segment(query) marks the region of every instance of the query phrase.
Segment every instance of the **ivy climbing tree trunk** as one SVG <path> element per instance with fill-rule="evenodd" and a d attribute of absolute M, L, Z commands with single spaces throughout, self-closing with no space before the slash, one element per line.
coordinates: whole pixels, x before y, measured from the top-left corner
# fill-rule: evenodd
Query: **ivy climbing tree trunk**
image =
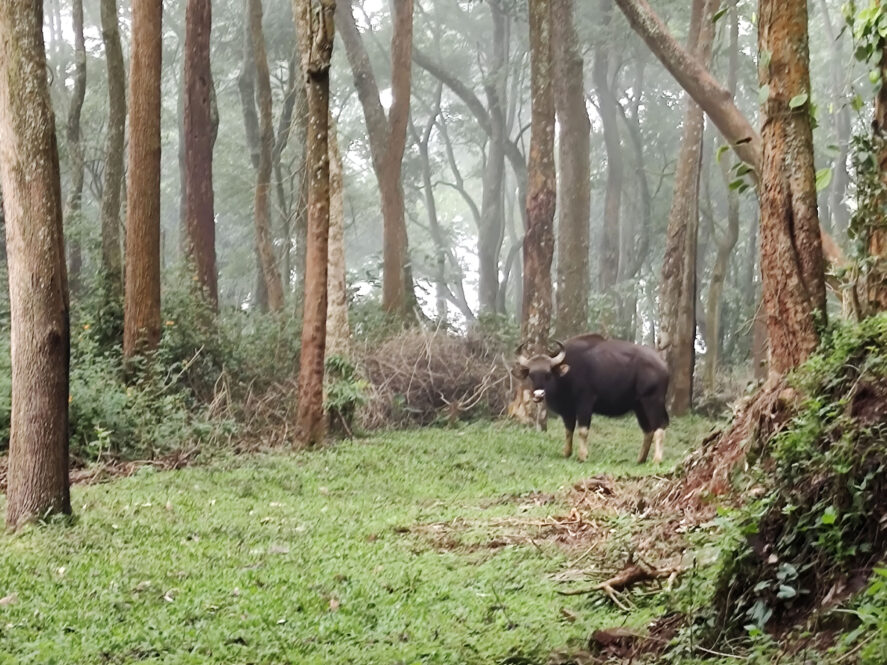
<path fill-rule="evenodd" d="M 81 138 L 80 118 L 86 90 L 86 56 L 84 36 L 83 0 L 72 0 L 72 27 L 74 31 L 74 59 L 75 69 L 73 90 L 67 118 L 66 137 L 71 164 L 71 181 L 66 203 L 65 220 L 69 226 L 77 223 L 82 207 L 81 201 L 84 182 L 84 153 Z M 78 233 L 74 232 L 69 242 L 70 248 L 69 283 L 71 291 L 75 293 L 79 292 L 82 263 L 82 251 Z"/>
<path fill-rule="evenodd" d="M 103 42 L 107 66 L 108 92 L 108 127 L 105 145 L 105 162 L 101 206 L 101 228 L 102 266 L 109 296 L 112 301 L 118 301 L 123 295 L 123 276 L 120 231 L 120 205 L 124 171 L 124 147 L 126 116 L 126 76 L 120 35 L 116 0 L 101 0 L 100 10 Z"/>
<path fill-rule="evenodd" d="M 589 253 L 590 175 L 590 123 L 585 103 L 583 80 L 583 62 L 573 21 L 573 0 L 552 0 L 552 29 L 556 110 L 559 123 L 559 191 L 557 287 L 556 294 L 557 310 L 555 327 L 558 337 L 563 338 L 584 332 L 588 324 L 588 296 L 590 288 Z"/>
<path fill-rule="evenodd" d="M 870 315 L 882 311 L 887 311 L 887 217 L 884 213 L 884 200 L 887 194 L 882 193 L 880 197 L 879 213 L 864 231 L 867 236 L 867 249 L 871 264 L 865 277 L 865 313 Z M 879 66 L 881 84 L 875 99 L 872 129 L 877 155 L 878 173 L 883 191 L 887 193 L 887 40 L 883 40 Z"/>
<path fill-rule="evenodd" d="M 160 176 L 161 154 L 160 118 L 161 112 L 162 0 L 143 0 L 133 5 L 130 89 L 131 108 L 127 178 L 127 218 L 125 280 L 124 332 L 123 349 L 125 358 L 156 349 L 161 336 L 160 303 Z"/>
<path fill-rule="evenodd" d="M 210 63 L 211 0 L 189 0 L 186 9 L 186 24 L 184 78 L 184 139 L 185 251 L 204 296 L 214 310 L 218 310 L 218 287 L 216 270 L 214 200 L 212 170 L 212 159 L 217 127 L 217 116 L 214 112 L 213 94 L 213 82 Z"/>
<path fill-rule="evenodd" d="M 65 264 L 58 154 L 54 120 L 47 83 L 43 30 L 42 3 L 28 0 L 8 0 L 0 4 L 0 186 L 2 190 L 8 260 L 12 378 L 9 456 L 7 478 L 6 525 L 13 529 L 48 513 L 70 513 L 68 439 L 69 354 L 70 342 L 68 290 Z"/>
<path fill-rule="evenodd" d="M 822 245 L 820 241 L 810 116 L 810 90 L 807 4 L 805 0 L 759 0 L 759 61 L 767 63 L 759 67 L 759 81 L 767 96 L 763 106 L 762 137 L 763 147 L 760 189 L 761 267 L 770 351 L 771 370 L 781 374 L 803 362 L 817 347 L 819 340 L 816 317 L 825 318 L 825 287 Z"/>
<path fill-rule="evenodd" d="M 325 430 L 323 399 L 324 364 L 326 341 L 328 260 L 329 256 L 328 244 L 330 221 L 329 103 L 330 64 L 335 31 L 334 24 L 335 0 L 294 0 L 293 12 L 297 22 L 297 32 L 308 105 L 308 127 L 306 167 L 310 174 L 308 194 L 308 223 L 304 301 L 296 424 L 296 439 L 303 445 L 311 445 L 322 441 Z"/>
<path fill-rule="evenodd" d="M 393 29 L 391 45 L 391 88 L 392 102 L 387 117 L 380 101 L 379 91 L 370 61 L 354 20 L 351 0 L 340 0 L 337 4 L 337 20 L 366 122 L 373 165 L 380 191 L 383 221 L 383 243 L 382 308 L 391 315 L 406 317 L 415 304 L 409 259 L 401 174 L 409 112 L 412 40 L 413 0 L 393 0 Z"/>
<path fill-rule="evenodd" d="M 252 53 L 255 70 L 256 97 L 258 102 L 259 148 L 254 204 L 254 218 L 257 250 L 266 291 L 269 309 L 273 312 L 281 311 L 284 306 L 283 284 L 277 265 L 272 241 L 270 207 L 270 191 L 273 162 L 274 130 L 272 114 L 272 95 L 268 62 L 262 25 L 263 9 L 261 0 L 249 0 L 249 27 Z"/>
<path fill-rule="evenodd" d="M 350 327 L 348 313 L 344 227 L 344 188 L 342 164 L 338 145 L 336 124 L 331 114 L 329 121 L 329 184 L 330 211 L 328 253 L 328 287 L 327 322 L 326 327 L 327 333 L 326 356 L 351 357 Z"/>

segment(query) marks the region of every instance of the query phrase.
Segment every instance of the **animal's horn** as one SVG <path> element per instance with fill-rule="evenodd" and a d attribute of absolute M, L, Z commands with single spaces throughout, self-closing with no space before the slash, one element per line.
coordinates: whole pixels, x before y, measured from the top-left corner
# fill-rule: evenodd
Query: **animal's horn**
<path fill-rule="evenodd" d="M 557 345 L 558 349 L 558 353 L 551 358 L 552 365 L 558 365 L 562 363 L 565 359 L 565 349 L 564 344 L 556 340 L 551 340 Z"/>
<path fill-rule="evenodd" d="M 524 355 L 523 350 L 525 343 L 521 343 L 517 348 L 515 352 L 517 355 L 517 361 L 522 367 L 529 368 L 529 362 L 528 358 Z"/>

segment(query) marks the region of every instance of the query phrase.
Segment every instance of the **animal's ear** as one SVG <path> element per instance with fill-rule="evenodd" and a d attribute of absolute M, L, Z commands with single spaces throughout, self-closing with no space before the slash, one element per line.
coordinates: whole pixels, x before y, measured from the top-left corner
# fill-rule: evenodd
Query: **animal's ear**
<path fill-rule="evenodd" d="M 565 363 L 562 363 L 556 366 L 555 366 L 554 370 L 559 376 L 563 376 L 568 373 L 570 369 L 569 365 Z"/>
<path fill-rule="evenodd" d="M 518 365 L 513 367 L 511 371 L 514 377 L 520 380 L 526 379 L 529 373 L 529 368 Z"/>

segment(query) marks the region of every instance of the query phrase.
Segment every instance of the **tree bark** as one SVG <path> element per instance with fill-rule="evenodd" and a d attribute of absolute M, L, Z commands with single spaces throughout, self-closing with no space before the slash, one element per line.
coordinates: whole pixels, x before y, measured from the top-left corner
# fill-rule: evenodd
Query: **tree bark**
<path fill-rule="evenodd" d="M 760 86 L 769 91 L 764 107 L 762 130 L 763 152 L 760 191 L 763 296 L 767 317 L 771 370 L 781 374 L 803 362 L 816 349 L 819 339 L 815 317 L 825 320 L 825 294 L 824 265 L 818 223 L 809 99 L 810 92 L 807 5 L 804 0 L 759 0 L 759 54 L 769 53 L 769 67 L 759 66 Z"/>
<path fill-rule="evenodd" d="M 346 267 L 344 231 L 344 193 L 343 172 L 337 137 L 337 130 L 335 120 L 330 115 L 329 122 L 329 183 L 330 210 L 328 252 L 329 256 L 327 286 L 328 296 L 326 326 L 326 356 L 351 357 L 351 335 L 348 314 Z"/>
<path fill-rule="evenodd" d="M 184 77 L 185 100 L 184 107 L 184 144 L 186 256 L 195 271 L 198 284 L 214 311 L 218 310 L 218 286 L 216 268 L 214 202 L 212 171 L 213 150 L 216 134 L 212 108 L 213 84 L 210 62 L 211 0 L 187 0 Z"/>
<path fill-rule="evenodd" d="M 660 286 L 660 335 L 659 344 L 671 374 L 668 395 L 669 411 L 676 415 L 684 415 L 692 406 L 693 379 L 695 359 L 696 315 L 696 267 L 699 218 L 699 197 L 704 117 L 702 110 L 690 96 L 686 94 L 682 142 L 677 162 L 673 200 L 670 210 Z M 718 0 L 693 0 L 688 41 L 688 49 L 707 70 L 710 61 L 714 34 L 713 14 L 717 9 Z"/>
<path fill-rule="evenodd" d="M 330 225 L 330 171 L 328 135 L 329 127 L 329 72 L 335 31 L 334 24 L 335 0 L 294 0 L 293 12 L 298 24 L 297 33 L 308 102 L 308 133 L 306 149 L 306 165 L 310 173 L 308 196 L 308 226 L 304 299 L 296 423 L 296 438 L 302 445 L 311 445 L 322 441 L 325 431 L 323 399 L 324 360 L 326 347 L 328 242 Z"/>
<path fill-rule="evenodd" d="M 115 301 L 123 295 L 123 277 L 120 232 L 120 208 L 124 169 L 124 147 L 126 116 L 126 75 L 120 36 L 116 0 L 101 0 L 101 18 L 102 34 L 107 66 L 108 90 L 108 129 L 105 144 L 105 161 L 101 205 L 101 224 L 102 268 L 110 297 Z"/>
<path fill-rule="evenodd" d="M 66 223 L 77 222 L 82 208 L 82 196 L 84 181 L 84 155 L 81 139 L 80 120 L 86 87 L 86 56 L 84 36 L 83 0 L 72 0 L 72 27 L 74 31 L 74 61 L 75 65 L 74 86 L 67 119 L 66 136 L 71 162 L 71 182 L 66 203 L 65 217 Z M 72 292 L 77 293 L 80 287 L 82 260 L 82 249 L 76 232 L 70 240 L 70 257 L 69 286 Z"/>
<path fill-rule="evenodd" d="M 609 85 L 609 61 L 608 46 L 603 44 L 596 47 L 592 70 L 592 77 L 599 101 L 599 111 L 603 128 L 607 159 L 607 179 L 604 210 L 604 220 L 600 244 L 599 288 L 602 293 L 611 293 L 618 279 L 619 273 L 620 233 L 620 214 L 623 172 L 622 148 L 618 124 L 617 103 Z M 612 0 L 600 0 L 601 22 L 605 27 L 611 24 Z"/>
<path fill-rule="evenodd" d="M 528 347 L 541 352 L 547 343 L 550 328 L 552 291 L 551 272 L 554 245 L 553 224 L 556 202 L 554 148 L 555 110 L 552 83 L 551 33 L 552 23 L 550 8 L 547 0 L 529 0 L 530 43 L 531 53 L 531 93 L 532 107 L 530 151 L 528 164 L 529 186 L 526 205 L 527 209 L 528 227 L 523 241 L 524 275 L 523 301 L 521 323 L 521 336 Z"/>
<path fill-rule="evenodd" d="M 590 123 L 585 104 L 583 62 L 573 21 L 573 0 L 552 0 L 554 79 L 556 110 L 559 126 L 559 179 L 558 216 L 557 309 L 555 329 L 558 337 L 562 339 L 585 331 L 588 324 L 588 296 L 590 288 L 589 257 L 590 169 Z"/>
<path fill-rule="evenodd" d="M 273 312 L 281 311 L 284 306 L 283 287 L 274 252 L 271 229 L 270 208 L 270 190 L 273 159 L 274 131 L 272 113 L 272 96 L 268 63 L 262 26 L 263 11 L 262 0 L 249 0 L 249 26 L 252 52 L 255 66 L 256 97 L 259 111 L 259 151 L 254 202 L 254 218 L 257 249 L 267 292 L 269 309 Z"/>
<path fill-rule="evenodd" d="M 393 29 L 391 45 L 392 101 L 387 118 L 381 103 L 374 73 L 354 19 L 351 0 L 341 0 L 337 5 L 337 19 L 367 126 L 373 165 L 380 190 L 383 220 L 383 281 L 382 309 L 393 316 L 407 317 L 414 301 L 410 271 L 401 174 L 409 109 L 411 70 L 413 0 L 393 0 Z"/>
<path fill-rule="evenodd" d="M 131 111 L 127 179 L 127 215 L 124 324 L 124 357 L 130 358 L 137 354 L 155 349 L 159 343 L 161 331 L 160 308 L 160 184 L 161 142 L 160 138 L 162 33 L 161 28 L 162 0 L 145 0 L 133 5 L 130 87 Z"/>
<path fill-rule="evenodd" d="M 12 377 L 12 398 L 6 515 L 6 527 L 13 528 L 51 513 L 71 513 L 68 470 L 69 308 L 62 222 L 62 206 L 55 127 L 47 83 L 43 30 L 42 3 L 25 0 L 8 0 L 0 4 L 0 184 L 2 188 L 8 259 Z"/>

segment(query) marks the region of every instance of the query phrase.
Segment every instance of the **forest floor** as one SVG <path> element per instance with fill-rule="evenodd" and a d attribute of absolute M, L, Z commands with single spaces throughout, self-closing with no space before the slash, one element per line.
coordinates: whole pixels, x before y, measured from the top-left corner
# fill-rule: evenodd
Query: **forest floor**
<path fill-rule="evenodd" d="M 666 473 L 705 436 L 712 423 L 698 418 L 676 419 L 668 433 L 663 466 L 634 464 L 641 436 L 633 419 L 594 421 L 588 463 L 561 457 L 563 426 L 553 421 L 547 433 L 531 432 L 501 423 L 387 433 L 306 452 L 221 456 L 207 464 L 163 473 L 146 466 L 130 477 L 72 488 L 75 517 L 67 523 L 32 526 L 16 535 L 0 534 L 0 663 L 229 663 L 233 664 L 328 663 L 522 663 L 579 662 L 593 632 L 614 626 L 639 632 L 677 602 L 667 583 L 640 585 L 617 597 L 627 610 L 593 587 L 623 568 L 630 558 L 658 569 L 681 569 L 684 588 L 718 556 L 715 526 L 683 525 L 681 515 L 661 515 L 646 508 Z"/>

